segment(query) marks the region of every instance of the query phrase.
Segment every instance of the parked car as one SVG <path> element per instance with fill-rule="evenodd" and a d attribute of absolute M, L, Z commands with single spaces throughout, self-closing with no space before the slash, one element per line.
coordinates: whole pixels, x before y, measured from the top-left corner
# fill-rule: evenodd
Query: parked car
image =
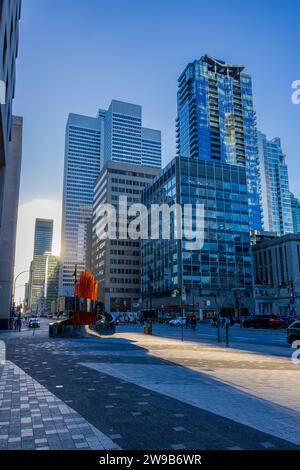
<path fill-rule="evenodd" d="M 299 320 L 299 318 L 297 317 L 283 317 L 282 320 L 283 321 L 283 325 L 281 325 L 285 328 L 287 328 L 293 323 L 297 320 Z"/>
<path fill-rule="evenodd" d="M 29 319 L 29 323 L 28 324 L 29 328 L 39 328 L 40 326 L 40 322 L 38 318 L 37 317 L 33 317 Z"/>
<path fill-rule="evenodd" d="M 295 340 L 300 340 L 300 321 L 298 320 L 296 321 L 295 321 L 288 327 L 286 332 L 287 336 L 287 340 L 288 344 L 292 344 Z"/>
<path fill-rule="evenodd" d="M 186 321 L 186 317 L 177 317 L 175 318 L 170 320 L 169 323 L 170 326 L 180 326 L 185 325 Z"/>
<path fill-rule="evenodd" d="M 250 327 L 259 328 L 271 328 L 275 329 L 279 328 L 283 326 L 283 319 L 275 315 L 255 315 L 248 318 L 246 318 L 243 322 L 243 326 L 246 328 Z"/>

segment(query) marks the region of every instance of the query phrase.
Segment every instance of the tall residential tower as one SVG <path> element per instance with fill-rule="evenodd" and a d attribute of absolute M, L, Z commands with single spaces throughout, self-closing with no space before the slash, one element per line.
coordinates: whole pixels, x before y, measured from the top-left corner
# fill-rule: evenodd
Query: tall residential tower
<path fill-rule="evenodd" d="M 253 107 L 252 84 L 251 76 L 243 72 L 245 66 L 239 65 L 232 65 L 205 55 L 200 60 L 196 60 L 188 65 L 180 76 L 178 82 L 179 88 L 177 96 L 177 153 L 184 157 L 228 163 L 245 167 L 247 176 L 250 229 L 262 230 L 260 202 L 259 166 L 256 129 L 256 119 Z"/>
<path fill-rule="evenodd" d="M 277 137 L 269 141 L 264 133 L 258 132 L 258 144 L 260 163 L 261 186 L 263 217 L 263 222 L 264 230 L 272 232 L 276 232 L 278 236 L 287 234 L 293 232 L 293 223 L 291 201 L 289 187 L 288 168 L 286 163 L 284 154 L 281 147 L 281 140 Z"/>

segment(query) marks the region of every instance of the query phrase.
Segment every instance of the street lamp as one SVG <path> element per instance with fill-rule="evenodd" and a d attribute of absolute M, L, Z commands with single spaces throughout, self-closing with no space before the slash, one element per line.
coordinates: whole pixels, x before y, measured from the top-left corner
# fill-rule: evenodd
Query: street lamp
<path fill-rule="evenodd" d="M 25 273 L 27 273 L 31 271 L 29 270 L 24 270 L 17 274 L 17 275 L 14 279 L 12 292 L 11 301 L 10 314 L 10 318 L 8 320 L 8 327 L 9 329 L 9 324 L 11 316 L 12 316 L 12 312 L 14 307 L 15 298 L 15 294 L 16 282 L 19 277 L 20 276 Z"/>
<path fill-rule="evenodd" d="M 238 314 L 238 318 L 240 325 L 240 327 L 242 327 L 241 318 L 240 296 L 239 277 L 238 275 L 240 271 L 239 269 L 239 265 L 242 260 L 243 260 L 243 256 L 241 256 L 237 259 L 235 259 L 235 266 L 236 284 L 236 291 L 237 295 L 236 295 Z"/>

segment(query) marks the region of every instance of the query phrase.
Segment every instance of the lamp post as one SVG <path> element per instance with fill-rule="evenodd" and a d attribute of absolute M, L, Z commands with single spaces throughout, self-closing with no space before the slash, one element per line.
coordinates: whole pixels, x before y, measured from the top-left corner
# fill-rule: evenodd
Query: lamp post
<path fill-rule="evenodd" d="M 8 320 L 8 327 L 9 329 L 10 320 L 14 306 L 15 298 L 15 294 L 16 282 L 17 280 L 22 274 L 30 272 L 30 270 L 24 270 L 19 273 L 18 273 L 14 279 L 12 293 L 11 299 L 10 316 Z"/>
<path fill-rule="evenodd" d="M 240 271 L 239 268 L 239 264 L 243 259 L 243 257 L 241 256 L 237 259 L 235 259 L 235 266 L 236 284 L 236 294 L 237 292 L 236 298 L 238 314 L 238 318 L 240 325 L 240 327 L 242 327 L 241 318 L 240 298 L 239 276 L 238 275 Z"/>

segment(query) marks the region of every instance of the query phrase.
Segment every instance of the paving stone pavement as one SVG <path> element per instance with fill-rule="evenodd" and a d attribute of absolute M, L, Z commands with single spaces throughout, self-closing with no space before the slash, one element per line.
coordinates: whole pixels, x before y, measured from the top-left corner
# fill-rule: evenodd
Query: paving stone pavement
<path fill-rule="evenodd" d="M 28 450 L 35 449 L 39 450 L 58 449 L 77 449 L 92 450 L 119 449 L 119 446 L 89 423 L 79 414 L 50 392 L 44 387 L 14 364 L 6 360 L 0 367 L 1 376 L 0 381 L 0 450 L 24 449 Z"/>
<path fill-rule="evenodd" d="M 257 405 L 259 399 L 253 395 L 253 390 L 238 390 L 245 385 L 236 383 L 233 377 L 220 378 L 208 375 L 216 371 L 226 370 L 248 374 L 257 370 L 267 370 L 271 367 L 279 372 L 290 368 L 290 363 L 274 363 L 273 358 L 267 355 L 256 360 L 256 355 L 235 351 L 236 356 L 231 357 L 207 345 L 190 343 L 182 345 L 181 341 L 150 337 L 135 333 L 121 332 L 110 338 L 74 339 L 48 339 L 46 331 L 37 331 L 35 337 L 27 333 L 0 335 L 6 344 L 9 368 L 19 373 L 5 371 L 1 383 L 2 406 L 7 414 L 0 418 L 4 427 L 1 442 L 9 448 L 19 449 L 31 439 L 31 446 L 55 448 L 89 448 L 97 442 L 85 436 L 74 418 L 75 414 L 96 434 L 100 448 L 110 445 L 126 449 L 298 449 L 298 445 L 290 439 L 287 430 L 283 437 L 274 435 L 273 429 L 264 433 L 254 421 L 250 426 L 232 413 L 227 417 L 223 410 L 239 410 L 241 401 L 235 402 L 243 394 L 243 400 Z M 24 386 L 23 377 L 39 391 L 38 395 Z M 53 430 L 57 439 L 48 444 L 51 434 Z M 260 421 L 259 412 L 253 406 L 254 416 Z M 5 382 L 8 376 L 14 377 L 13 384 Z M 264 407 L 275 405 L 267 399 Z M 4 401 L 15 399 L 14 405 Z M 69 415 L 61 410 L 72 410 Z M 73 441 L 66 442 L 67 434 Z M 290 416 L 291 423 L 295 424 L 294 417 Z M 8 438 L 21 440 L 8 442 Z"/>

